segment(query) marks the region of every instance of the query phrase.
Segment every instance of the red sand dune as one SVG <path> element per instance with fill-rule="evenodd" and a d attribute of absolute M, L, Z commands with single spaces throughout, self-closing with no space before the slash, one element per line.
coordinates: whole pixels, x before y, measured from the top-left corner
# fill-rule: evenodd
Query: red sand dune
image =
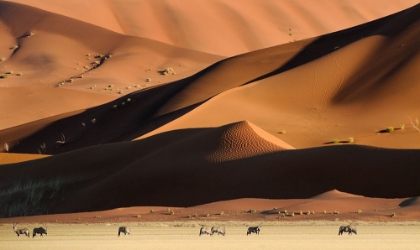
<path fill-rule="evenodd" d="M 108 0 L 92 0 L 87 2 L 80 0 L 64 1 L 59 4 L 53 0 L 13 0 L 11 1 L 25 4 L 70 17 L 108 29 L 119 33 L 147 38 L 190 49 L 226 56 L 231 56 L 296 40 L 300 40 L 340 30 L 371 21 L 412 6 L 419 3 L 415 0 L 396 0 L 390 1 L 385 4 L 380 0 L 348 0 L 332 1 L 326 0 L 318 1 L 314 4 L 308 4 L 308 0 L 271 0 L 267 1 L 249 0 L 240 2 L 221 0 L 204 1 L 174 0 L 122 1 Z"/>
<path fill-rule="evenodd" d="M 4 104 L 0 109 L 0 129 L 6 128 L 68 112 L 87 108 L 108 102 L 117 98 L 122 95 L 148 87 L 174 81 L 188 76 L 221 59 L 222 57 L 176 47 L 156 41 L 143 38 L 121 35 L 102 28 L 63 16 L 26 6 L 7 2 L 0 2 L 0 35 L 5 38 L 0 41 L 0 58 L 5 58 L 0 64 L 0 75 L 8 75 L 7 79 L 0 79 L 0 86 L 2 90 L 0 97 Z M 157 71 L 172 67 L 174 71 L 165 76 Z M 105 56 L 112 55 L 111 59 L 97 58 L 101 54 Z M 20 46 L 15 50 L 9 49 L 15 45 Z M 34 32 L 33 36 L 25 36 L 30 32 Z M 25 19 L 20 18 L 25 15 Z"/>
<path fill-rule="evenodd" d="M 336 138 L 341 141 L 346 141 L 350 136 L 359 144 L 396 148 L 419 148 L 420 134 L 410 126 L 410 119 L 418 116 L 419 99 L 416 94 L 420 91 L 416 67 L 420 59 L 420 55 L 417 44 L 420 38 L 419 21 L 420 5 L 409 10 L 368 24 L 314 39 L 294 43 L 300 50 L 290 61 L 283 61 L 283 54 L 273 58 L 266 52 L 285 49 L 292 45 L 279 46 L 243 55 L 242 64 L 238 63 L 225 76 L 240 74 L 248 75 L 249 81 L 236 82 L 237 86 L 251 82 L 245 86 L 228 90 L 207 101 L 187 114 L 149 134 L 156 134 L 166 131 L 195 127 L 212 127 L 240 120 L 248 120 L 296 148 L 320 146 Z M 166 113 L 195 101 L 197 96 L 192 94 L 206 88 L 206 81 L 189 85 L 179 96 L 174 96 L 161 110 Z M 258 75 L 255 70 L 240 70 L 240 65 L 249 65 L 248 58 L 257 53 L 266 55 L 266 59 L 259 69 L 267 69 L 264 75 L 261 70 Z M 383 134 L 375 133 L 390 126 L 397 128 L 403 124 L 407 125 L 405 129 L 393 134 Z M 250 59 L 255 63 L 251 66 L 256 68 L 259 61 Z M 241 61 L 241 55 L 231 60 Z M 279 134 L 283 130 L 287 130 L 287 134 Z"/>
<path fill-rule="evenodd" d="M 2 106 L 0 110 L 0 172 L 0 217 L 50 213 L 99 212 L 107 218 L 123 216 L 127 220 L 136 220 L 139 214 L 147 220 L 171 220 L 187 218 L 197 212 L 202 216 L 224 210 L 239 220 L 277 219 L 282 209 L 290 212 L 317 211 L 315 219 L 326 219 L 323 210 L 343 212 L 342 218 L 373 220 L 391 219 L 390 214 L 397 212 L 403 220 L 418 219 L 419 194 L 418 190 L 420 134 L 415 125 L 419 105 L 417 65 L 420 61 L 420 5 L 371 22 L 364 22 L 408 7 L 409 1 L 396 1 L 386 7 L 374 1 L 366 5 L 352 1 L 339 1 L 324 9 L 324 1 L 310 13 L 302 1 L 286 2 L 282 11 L 293 14 L 286 21 L 301 20 L 302 27 L 310 23 L 315 26 L 305 32 L 308 37 L 323 34 L 322 25 L 327 19 L 325 11 L 349 14 L 330 24 L 338 29 L 355 25 L 346 17 L 358 15 L 361 25 L 329 34 L 289 43 L 268 39 L 263 32 L 273 32 L 274 15 L 264 15 L 270 8 L 275 13 L 281 2 L 266 2 L 256 9 L 253 0 L 237 7 L 226 1 L 213 1 L 201 14 L 224 13 L 207 26 L 206 34 L 217 38 L 211 25 L 223 27 L 218 34 L 230 29 L 232 46 L 219 46 L 220 39 L 202 41 L 196 38 L 205 32 L 197 29 L 204 21 L 193 19 L 186 2 L 143 2 L 155 34 L 132 24 L 138 20 L 128 5 L 109 1 L 94 1 L 90 6 L 80 0 L 51 6 L 48 1 L 33 1 L 33 7 L 4 1 L 0 5 L 0 58 L 6 58 L 0 64 L 4 78 L 0 79 Z M 115 19 L 94 18 L 87 20 L 88 11 L 115 14 Z M 38 153 L 52 156 L 32 160 L 26 153 Z M 174 31 L 171 20 L 177 20 L 183 29 Z M 72 214 L 65 221 L 80 215 L 88 220 L 93 214 Z M 259 211 L 252 218 L 247 217 L 249 208 Z M 177 215 L 170 217 L 165 207 L 172 207 Z M 262 42 L 246 38 L 254 33 Z M 160 211 L 152 215 L 148 212 L 153 206 Z M 230 58 L 219 57 L 230 53 L 238 54 Z M 60 217 L 48 216 L 45 220 L 54 220 Z M 385 131 L 390 126 L 396 129 L 392 132 Z M 159 70 L 173 68 L 165 74 Z M 322 16 L 317 23 L 311 19 Z M 204 2 L 193 3 L 204 7 Z M 80 13 L 74 10 L 85 7 Z"/>
<path fill-rule="evenodd" d="M 9 143 L 20 141 L 14 152 L 37 153 L 41 144 L 46 143 L 49 149 L 43 153 L 53 154 L 100 143 L 119 141 L 136 138 L 152 130 L 151 134 L 178 129 L 197 127 L 213 127 L 244 120 L 248 120 L 277 137 L 298 148 L 320 146 L 335 139 L 346 141 L 352 136 L 358 144 L 397 148 L 418 148 L 418 132 L 410 127 L 409 115 L 413 119 L 417 116 L 416 79 L 415 67 L 418 57 L 416 42 L 418 35 L 416 23 L 418 8 L 413 9 L 347 30 L 320 37 L 252 52 L 221 61 L 192 76 L 170 84 L 156 87 L 148 91 L 137 92 L 84 113 L 55 124 L 23 140 L 28 135 L 35 132 L 29 128 L 40 123 L 51 123 L 54 118 L 0 132 Z M 398 127 L 406 123 L 406 130 L 398 131 L 398 136 L 375 133 L 390 126 Z M 128 108 L 113 110 L 114 106 L 125 102 L 128 97 L 136 102 Z M 56 149 L 56 144 L 63 133 L 72 144 Z M 93 127 L 81 127 L 81 123 L 88 124 L 94 118 L 99 122 Z M 27 135 L 15 131 L 27 131 Z M 376 51 L 371 57 L 369 51 Z M 279 133 L 285 129 L 287 133 Z"/>

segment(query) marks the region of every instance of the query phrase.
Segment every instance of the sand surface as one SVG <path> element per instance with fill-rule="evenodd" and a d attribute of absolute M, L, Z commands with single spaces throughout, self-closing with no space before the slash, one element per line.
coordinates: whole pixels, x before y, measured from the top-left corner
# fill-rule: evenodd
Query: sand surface
<path fill-rule="evenodd" d="M 230 222 L 225 225 L 226 236 L 216 236 L 211 237 L 207 235 L 198 236 L 200 226 L 196 224 L 150 224 L 134 223 L 128 224 L 131 228 L 132 232 L 131 236 L 117 236 L 118 223 L 113 223 L 109 225 L 101 224 L 84 224 L 80 225 L 68 224 L 47 224 L 49 235 L 42 238 L 38 236 L 29 239 L 24 237 L 17 238 L 11 230 L 11 225 L 1 225 L 0 230 L 0 242 L 3 247 L 17 249 L 52 249 L 56 248 L 65 249 L 104 249 L 113 248 L 136 249 L 140 248 L 155 249 L 216 249 L 242 249 L 247 248 L 274 249 L 402 249 L 406 250 L 417 249 L 420 243 L 419 234 L 419 224 L 358 224 L 358 235 L 336 235 L 341 222 L 329 223 L 315 223 L 287 224 L 281 223 L 262 225 L 260 235 L 245 236 L 248 224 Z M 35 224 L 28 225 L 24 224 L 20 226 L 40 226 Z"/>

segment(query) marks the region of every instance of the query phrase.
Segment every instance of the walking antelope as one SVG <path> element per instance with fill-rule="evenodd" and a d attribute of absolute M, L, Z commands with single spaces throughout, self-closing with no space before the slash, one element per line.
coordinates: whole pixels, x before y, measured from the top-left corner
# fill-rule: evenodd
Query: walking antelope
<path fill-rule="evenodd" d="M 40 234 L 40 235 L 42 238 L 44 234 L 47 235 L 48 235 L 47 228 L 47 227 L 44 223 L 45 229 L 42 227 L 34 228 L 33 231 L 33 237 L 37 236 L 36 235 L 36 234 Z"/>
<path fill-rule="evenodd" d="M 346 232 L 350 235 L 353 233 L 357 235 L 357 230 L 353 227 L 350 225 L 346 225 L 348 226 L 341 226 L 339 227 L 339 231 L 338 235 L 342 235 L 345 231 Z"/>
<path fill-rule="evenodd" d="M 126 236 L 127 234 L 130 235 L 131 233 L 131 232 L 130 228 L 125 226 L 120 226 L 122 227 L 119 227 L 118 231 L 118 235 L 119 237 L 121 233 L 124 233 Z"/>
<path fill-rule="evenodd" d="M 260 227 L 258 226 L 256 227 L 249 227 L 247 231 L 247 236 L 250 234 L 254 233 L 259 235 L 260 231 Z"/>
<path fill-rule="evenodd" d="M 13 225 L 13 230 L 17 235 L 19 238 L 21 234 L 23 234 L 27 236 L 28 237 L 30 237 L 29 230 L 27 228 L 23 228 L 19 229 L 18 230 L 17 225 L 15 222 Z"/>
<path fill-rule="evenodd" d="M 223 226 L 215 226 L 211 228 L 211 235 L 216 234 L 214 233 L 220 234 L 224 236 L 225 236 L 225 227 Z"/>
<path fill-rule="evenodd" d="M 201 236 L 203 234 L 210 234 L 208 235 L 212 236 L 212 228 L 210 227 L 201 227 L 200 230 L 199 236 Z"/>

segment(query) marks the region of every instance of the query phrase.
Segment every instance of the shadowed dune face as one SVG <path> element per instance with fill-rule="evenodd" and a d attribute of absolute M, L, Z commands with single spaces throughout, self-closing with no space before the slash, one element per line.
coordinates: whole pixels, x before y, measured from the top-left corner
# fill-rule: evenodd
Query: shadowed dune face
<path fill-rule="evenodd" d="M 322 212 L 328 204 L 344 211 L 354 212 L 362 207 L 370 211 L 381 209 L 387 212 L 399 208 L 407 212 L 407 218 L 418 218 L 418 189 L 420 135 L 416 119 L 419 113 L 419 90 L 417 66 L 420 62 L 420 4 L 397 13 L 387 12 L 412 3 L 408 1 L 394 1 L 385 7 L 373 1 L 364 5 L 356 1 L 336 1 L 326 10 L 322 1 L 310 11 L 304 1 L 283 2 L 269 1 L 262 3 L 251 1 L 236 6 L 234 2 L 222 1 L 165 1 L 120 2 L 112 1 L 70 1 L 57 6 L 47 1 L 32 1 L 33 7 L 6 1 L 0 2 L 0 42 L 0 77 L 0 130 L 0 201 L 0 217 L 53 213 L 85 212 L 135 206 L 166 206 L 216 210 L 222 207 L 251 209 L 258 201 L 246 198 L 283 200 L 280 208 L 272 210 L 278 215 L 279 209 L 294 211 L 316 209 Z M 289 36 L 313 37 L 284 44 L 277 28 Z M 329 29 L 352 26 L 358 20 L 364 24 L 313 38 Z M 89 12 L 114 14 L 107 21 L 102 17 L 86 18 Z M 308 30 L 287 28 L 292 20 L 300 20 L 299 27 L 314 26 Z M 52 155 L 41 159 L 12 152 Z M 141 16 L 149 22 L 140 22 L 134 12 L 139 7 Z M 392 15 L 370 22 L 366 22 L 385 12 Z M 287 22 L 277 24 L 279 12 L 283 14 Z M 340 16 L 338 20 L 322 28 L 326 21 Z M 260 209 L 265 209 L 272 201 L 262 201 Z M 313 17 L 324 14 L 317 22 Z M 209 16 L 215 16 L 214 22 L 209 22 Z M 383 7 L 369 8 L 370 4 Z"/>
<path fill-rule="evenodd" d="M 273 150 L 274 144 L 248 135 L 252 132 L 246 124 L 238 124 L 216 129 L 209 129 L 201 131 L 175 131 L 134 142 L 102 145 L 74 151 L 38 160 L 11 165 L 2 165 L 1 190 L 13 190 L 17 178 L 23 183 L 44 183 L 40 188 L 43 194 L 52 198 L 44 203 L 50 213 L 61 213 L 110 209 L 115 207 L 146 206 L 151 204 L 163 206 L 192 206 L 220 200 L 229 200 L 241 197 L 254 197 L 274 199 L 301 199 L 312 198 L 323 202 L 327 199 L 350 198 L 358 196 L 336 194 L 313 197 L 319 194 L 333 189 L 370 197 L 394 198 L 401 197 L 415 197 L 418 193 L 417 182 L 419 158 L 417 150 L 390 150 L 364 147 L 355 145 L 331 147 L 324 147 L 300 150 L 283 150 L 279 147 Z M 24 203 L 26 192 L 17 190 L 11 194 L 2 194 L 7 203 L 18 207 Z M 231 134 L 230 139 L 236 146 L 224 151 L 226 155 L 214 154 L 219 141 L 224 139 L 226 133 Z M 242 151 L 243 158 L 238 159 L 237 145 L 243 145 L 246 143 L 260 145 Z M 51 181 L 58 183 L 54 190 L 48 186 Z M 218 161 L 211 155 L 218 156 Z M 177 142 L 171 139 L 180 138 Z M 40 202 L 46 197 L 41 196 Z"/>

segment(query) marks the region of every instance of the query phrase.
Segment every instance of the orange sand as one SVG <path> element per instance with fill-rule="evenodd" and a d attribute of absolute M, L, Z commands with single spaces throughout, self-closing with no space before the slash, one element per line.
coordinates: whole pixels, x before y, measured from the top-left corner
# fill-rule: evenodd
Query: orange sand
<path fill-rule="evenodd" d="M 420 62 L 420 6 L 417 1 L 401 0 L 385 4 L 381 1 L 318 1 L 316 6 L 305 1 L 247 1 L 240 4 L 225 0 L 207 1 L 88 1 L 17 0 L 0 2 L 0 129 L 0 197 L 7 206 L 0 205 L 0 218 L 43 213 L 40 217 L 23 217 L 18 220 L 72 222 L 78 218 L 90 222 L 113 218 L 153 221 L 210 218 L 216 220 L 263 220 L 292 219 L 291 213 L 298 213 L 293 219 L 412 220 L 419 220 L 418 182 L 420 159 L 420 135 L 417 123 L 420 87 L 417 66 Z M 31 188 L 44 194 L 37 200 L 29 198 Z M 19 211 L 18 207 L 28 200 L 33 201 L 27 210 Z M 300 215 L 300 211 L 314 211 L 315 215 Z M 224 216 L 216 215 L 224 210 Z"/>

